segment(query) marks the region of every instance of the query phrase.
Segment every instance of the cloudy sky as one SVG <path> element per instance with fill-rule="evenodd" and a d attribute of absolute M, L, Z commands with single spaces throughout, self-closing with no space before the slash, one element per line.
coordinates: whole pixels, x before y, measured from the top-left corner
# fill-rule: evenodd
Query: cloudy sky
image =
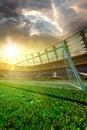
<path fill-rule="evenodd" d="M 46 48 L 54 44 L 58 41 L 67 37 L 80 30 L 87 26 L 87 0 L 0 0 L 0 49 L 7 45 L 9 41 L 13 44 L 16 44 L 20 49 L 21 47 L 21 51 L 31 52 L 42 50 L 44 48 Z"/>

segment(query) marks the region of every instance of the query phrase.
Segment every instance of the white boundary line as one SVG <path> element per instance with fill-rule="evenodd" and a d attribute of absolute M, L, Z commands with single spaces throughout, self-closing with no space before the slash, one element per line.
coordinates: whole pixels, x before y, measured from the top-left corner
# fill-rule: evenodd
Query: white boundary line
<path fill-rule="evenodd" d="M 28 85 L 33 85 L 45 87 L 56 88 L 63 89 L 61 88 L 72 89 L 71 85 L 72 86 L 75 86 L 77 89 L 77 86 L 66 82 L 62 83 L 64 82 L 55 82 L 57 83 L 53 82 L 48 82 L 38 81 L 34 81 L 34 82 L 35 83 L 31 83 L 29 82 L 33 82 L 33 81 L 22 81 L 24 82 L 19 81 L 15 82 L 16 81 L 10 81 L 12 82 L 8 81 L 9 83 L 13 82 L 11 83 L 20 84 L 22 83 Z M 69 85 L 71 87 L 66 87 L 54 86 L 50 86 L 52 85 Z M 42 82 L 43 82 L 43 83 L 42 84 Z M 38 85 L 38 83 L 39 83 L 39 84 Z M 79 87 L 78 86 L 78 88 L 79 88 Z"/>

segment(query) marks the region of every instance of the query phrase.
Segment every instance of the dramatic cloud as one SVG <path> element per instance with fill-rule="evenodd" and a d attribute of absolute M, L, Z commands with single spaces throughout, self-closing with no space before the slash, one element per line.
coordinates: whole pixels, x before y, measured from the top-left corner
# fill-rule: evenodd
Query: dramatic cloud
<path fill-rule="evenodd" d="M 30 48 L 30 52 L 34 51 L 41 50 L 46 47 L 56 43 L 58 41 L 78 31 L 87 26 L 87 1 L 85 0 L 77 0 L 79 1 L 73 0 L 28 0 L 0 0 L 0 43 L 1 45 L 6 44 L 5 39 L 9 36 L 20 46 L 26 47 L 26 45 L 29 50 Z M 39 49 L 38 47 L 39 45 Z"/>

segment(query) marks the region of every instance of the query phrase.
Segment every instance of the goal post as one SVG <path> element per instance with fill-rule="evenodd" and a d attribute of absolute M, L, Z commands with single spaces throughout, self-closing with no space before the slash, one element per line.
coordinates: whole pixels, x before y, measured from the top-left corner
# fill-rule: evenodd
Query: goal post
<path fill-rule="evenodd" d="M 65 44 L 61 44 L 57 49 L 56 47 L 57 50 L 62 49 L 62 55 L 64 62 L 65 67 L 66 69 L 67 75 L 69 79 L 70 85 L 74 86 L 82 90 L 85 90 L 85 86 L 84 86 L 82 81 L 75 66 L 71 58 L 67 48 L 66 48 Z"/>

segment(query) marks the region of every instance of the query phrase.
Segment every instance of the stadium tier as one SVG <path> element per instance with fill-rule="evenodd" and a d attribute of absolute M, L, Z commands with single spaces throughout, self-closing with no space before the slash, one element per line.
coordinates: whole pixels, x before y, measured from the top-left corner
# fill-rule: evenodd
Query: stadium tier
<path fill-rule="evenodd" d="M 0 62 L 0 77 L 1 79 L 5 78 L 6 79 L 10 77 L 10 78 L 15 79 L 36 79 L 52 78 L 65 79 L 67 78 L 64 64 L 62 50 L 57 48 L 62 44 L 64 44 L 66 47 L 77 69 L 83 78 L 87 76 L 84 76 L 80 73 L 87 73 L 87 28 L 86 28 L 81 31 L 77 33 L 71 37 L 68 38 L 60 42 L 49 48 L 44 50 L 41 52 L 36 53 L 31 55 L 26 55 L 25 53 L 25 59 L 23 60 L 20 58 L 16 57 L 14 58 L 18 60 L 15 63 L 15 64 L 3 63 L 3 61 Z M 57 76 L 54 76 L 54 72 L 55 74 Z"/>

